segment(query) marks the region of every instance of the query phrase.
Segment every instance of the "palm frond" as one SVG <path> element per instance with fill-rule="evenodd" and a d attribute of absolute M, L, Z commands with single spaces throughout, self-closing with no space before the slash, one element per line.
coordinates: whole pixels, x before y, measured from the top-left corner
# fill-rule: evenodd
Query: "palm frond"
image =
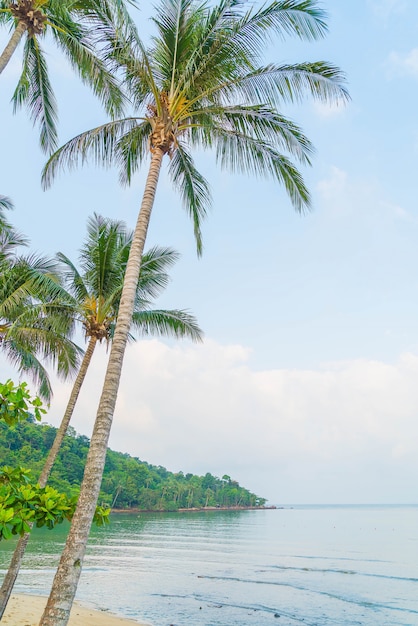
<path fill-rule="evenodd" d="M 190 52 L 194 49 L 196 26 L 199 20 L 203 7 L 194 5 L 193 0 L 166 0 L 163 4 L 164 10 L 157 13 L 153 20 L 159 32 L 158 45 L 152 58 L 158 65 L 163 79 L 159 87 L 171 95 L 174 94 L 175 86 L 177 82 L 179 69 L 184 65 L 184 59 L 190 58 Z"/>
<path fill-rule="evenodd" d="M 198 324 L 195 317 L 186 311 L 182 310 L 153 310 L 151 311 L 142 311 L 134 313 L 132 322 L 136 330 L 142 335 L 149 336 L 149 335 L 158 336 L 171 336 L 175 338 L 188 338 L 195 342 L 201 342 L 203 333 Z"/>
<path fill-rule="evenodd" d="M 249 98 L 259 97 L 272 103 L 279 104 L 283 102 L 298 102 L 307 96 L 323 102 L 345 102 L 349 101 L 349 95 L 344 83 L 346 79 L 345 74 L 337 67 L 325 62 L 321 61 L 278 66 L 272 65 L 261 67 L 245 76 L 231 86 L 232 90 L 237 89 L 244 97 Z"/>
<path fill-rule="evenodd" d="M 310 208 L 311 204 L 310 195 L 303 180 L 302 175 L 286 156 L 280 153 L 271 145 L 253 137 L 236 132 L 228 132 L 223 128 L 212 130 L 216 140 L 216 148 L 217 158 L 221 165 L 232 171 L 242 172 L 264 177 L 269 176 L 284 186 L 295 209 L 300 212 Z"/>
<path fill-rule="evenodd" d="M 6 196 L 2 195 L 0 195 L 0 219 L 5 219 L 3 211 L 4 209 L 8 210 L 12 210 L 14 208 L 12 200 Z"/>
<path fill-rule="evenodd" d="M 145 305 L 140 302 L 149 298 L 154 299 L 166 288 L 170 280 L 167 270 L 176 263 L 180 256 L 177 252 L 170 248 L 154 246 L 143 255 L 141 265 L 138 283 L 137 294 L 137 302 L 136 307 L 137 309 Z"/>
<path fill-rule="evenodd" d="M 65 282 L 74 294 L 76 302 L 82 302 L 90 295 L 82 277 L 76 267 L 68 257 L 59 251 L 56 256 L 57 259 L 63 266 L 61 270 Z"/>
<path fill-rule="evenodd" d="M 64 12 L 59 13 L 55 12 L 53 19 L 51 17 L 51 31 L 58 45 L 69 60 L 74 70 L 78 72 L 82 80 L 92 88 L 94 93 L 101 101 L 109 115 L 114 116 L 121 115 L 127 103 L 126 98 L 114 73 L 107 68 L 105 63 L 97 53 L 97 45 L 94 41 L 94 35 L 97 39 L 98 25 L 92 24 L 92 34 L 71 19 L 71 16 Z M 111 38 L 112 35 L 107 32 L 105 36 Z M 102 34 L 104 29 L 102 26 Z"/>
<path fill-rule="evenodd" d="M 194 135 L 202 138 L 202 143 L 209 146 L 212 144 L 211 127 L 216 124 L 232 132 L 237 132 L 243 135 L 252 136 L 256 139 L 266 142 L 285 150 L 303 164 L 310 165 L 310 157 L 314 151 L 313 145 L 296 124 L 273 109 L 264 105 L 244 106 L 237 105 L 228 107 L 207 107 L 204 111 L 194 113 L 194 118 L 199 121 L 199 125 L 195 124 L 191 131 Z"/>
<path fill-rule="evenodd" d="M 81 349 L 73 342 L 60 333 L 58 333 L 51 323 L 51 319 L 47 320 L 40 317 L 36 326 L 32 324 L 26 327 L 20 322 L 12 325 L 5 335 L 4 340 L 6 343 L 11 340 L 15 346 L 20 347 L 28 353 L 31 353 L 42 359 L 44 363 L 49 364 L 56 369 L 58 376 L 64 380 L 76 373 L 80 363 L 80 358 L 83 353 Z"/>
<path fill-rule="evenodd" d="M 205 76 L 206 86 L 208 81 L 213 74 L 213 67 L 220 65 L 220 57 L 224 58 L 225 54 L 223 50 L 227 35 L 231 30 L 231 26 L 240 14 L 241 8 L 244 3 L 239 0 L 222 0 L 219 4 L 207 11 L 207 17 L 201 20 L 200 28 L 196 28 L 194 45 L 190 49 L 188 57 L 178 73 L 178 77 L 174 95 L 178 98 L 185 93 L 189 93 L 199 85 L 201 75 Z M 207 9 L 207 4 L 202 6 Z"/>
<path fill-rule="evenodd" d="M 66 168 L 71 169 L 75 168 L 78 162 L 85 163 L 90 156 L 95 164 L 110 166 L 114 161 L 114 153 L 119 140 L 124 134 L 129 132 L 137 126 L 138 122 L 138 118 L 127 118 L 113 121 L 80 134 L 65 144 L 54 153 L 48 160 L 43 170 L 42 177 L 42 184 L 44 188 L 48 188 L 51 184 L 54 177 L 59 170 Z"/>
<path fill-rule="evenodd" d="M 3 340 L 2 345 L 2 351 L 7 359 L 25 378 L 28 377 L 37 386 L 39 397 L 49 405 L 53 395 L 51 386 L 48 374 L 45 368 L 32 352 L 20 346 L 11 340 Z"/>
<path fill-rule="evenodd" d="M 207 182 L 204 178 L 198 171 L 195 166 L 192 158 L 186 149 L 185 145 L 179 142 L 176 150 L 170 162 L 169 173 L 174 185 L 180 193 L 184 206 L 192 219 L 194 228 L 194 234 L 196 242 L 198 255 L 202 254 L 201 222 L 205 217 L 211 204 L 211 193 Z"/>
<path fill-rule="evenodd" d="M 25 43 L 22 73 L 12 99 L 14 111 L 23 105 L 27 107 L 34 124 L 38 123 L 40 127 L 40 146 L 46 152 L 51 152 L 57 147 L 57 105 L 48 76 L 47 64 L 37 38 L 28 38 Z"/>
<path fill-rule="evenodd" d="M 123 135 L 118 142 L 117 147 L 117 155 L 120 172 L 119 178 L 122 185 L 126 185 L 130 184 L 132 177 L 139 167 L 143 160 L 148 154 L 149 139 L 152 129 L 148 120 L 139 124 Z"/>
<path fill-rule="evenodd" d="M 327 31 L 326 14 L 319 6 L 317 0 L 276 0 L 268 5 L 264 5 L 257 11 L 249 10 L 246 15 L 235 23 L 228 43 L 237 51 L 246 54 L 250 51 L 256 58 L 265 51 L 266 39 L 271 39 L 273 35 L 278 35 L 283 39 L 288 36 L 295 36 L 303 40 L 311 41 L 325 36 Z"/>
<path fill-rule="evenodd" d="M 7 219 L 5 214 L 5 210 L 10 210 L 14 209 L 12 201 L 8 197 L 0 195 L 0 263 L 11 259 L 11 257 L 15 255 L 16 248 L 28 245 L 28 239 L 16 230 Z"/>

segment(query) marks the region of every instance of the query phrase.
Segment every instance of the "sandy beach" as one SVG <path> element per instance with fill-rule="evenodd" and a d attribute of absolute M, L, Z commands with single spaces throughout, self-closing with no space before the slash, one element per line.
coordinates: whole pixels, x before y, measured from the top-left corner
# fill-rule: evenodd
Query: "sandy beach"
<path fill-rule="evenodd" d="M 30 595 L 17 594 L 13 594 L 1 623 L 5 626 L 38 626 L 39 621 L 45 606 L 47 599 L 46 597 Z M 69 622 L 69 626 L 138 626 L 139 622 L 128 619 L 121 618 L 104 611 L 93 610 L 80 604 L 75 602 L 72 609 Z"/>

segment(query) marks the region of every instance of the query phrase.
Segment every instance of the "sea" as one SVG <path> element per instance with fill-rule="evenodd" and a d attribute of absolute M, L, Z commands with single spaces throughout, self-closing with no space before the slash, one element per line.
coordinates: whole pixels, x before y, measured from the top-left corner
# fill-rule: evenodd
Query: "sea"
<path fill-rule="evenodd" d="M 220 511 L 169 513 L 113 514 L 110 525 L 92 531 L 78 592 L 77 598 L 95 608 L 115 613 L 155 626 L 418 626 L 418 505 L 295 505 L 271 510 Z M 68 528 L 60 527 L 52 531 L 38 529 L 33 533 L 15 591 L 38 594 L 48 593 Z M 13 546 L 11 541 L 0 543 L 0 573 L 5 571 Z"/>

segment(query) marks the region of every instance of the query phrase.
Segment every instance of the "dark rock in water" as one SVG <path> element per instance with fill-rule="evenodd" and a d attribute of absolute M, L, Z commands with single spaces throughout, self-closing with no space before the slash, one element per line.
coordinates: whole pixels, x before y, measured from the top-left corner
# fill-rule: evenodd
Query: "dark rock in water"
<path fill-rule="evenodd" d="M 275 618 L 279 618 L 282 616 L 278 613 L 275 613 L 274 616 Z"/>

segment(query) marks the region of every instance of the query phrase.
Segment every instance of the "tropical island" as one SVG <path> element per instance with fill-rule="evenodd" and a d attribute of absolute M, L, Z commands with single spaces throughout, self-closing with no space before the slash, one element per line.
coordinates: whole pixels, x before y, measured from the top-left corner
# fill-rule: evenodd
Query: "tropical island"
<path fill-rule="evenodd" d="M 153 465 L 130 455 L 108 449 L 99 502 L 115 511 L 119 510 L 132 511 L 169 511 L 205 509 L 210 510 L 237 508 L 265 508 L 266 499 L 256 495 L 240 485 L 228 475 L 218 478 L 208 472 L 203 477 L 181 471 L 174 473 L 159 465 Z M 0 422 L 0 456 L 2 464 L 14 467 L 23 466 L 33 471 L 34 476 L 39 475 L 58 429 L 46 423 L 37 423 L 33 418 L 18 424 L 12 429 Z M 71 426 L 65 437 L 58 457 L 51 474 L 49 485 L 70 496 L 78 494 L 90 441 L 86 436 L 78 434 Z"/>

